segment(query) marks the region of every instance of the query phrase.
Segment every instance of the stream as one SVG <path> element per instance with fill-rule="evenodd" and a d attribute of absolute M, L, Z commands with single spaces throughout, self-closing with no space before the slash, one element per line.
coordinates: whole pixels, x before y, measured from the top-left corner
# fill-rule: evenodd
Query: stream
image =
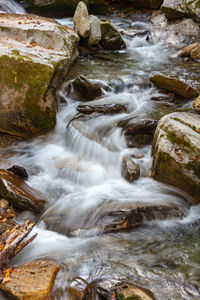
<path fill-rule="evenodd" d="M 149 76 L 155 71 L 164 69 L 170 65 L 170 56 L 174 53 L 174 49 L 159 41 L 151 23 L 112 17 L 112 22 L 122 33 L 128 48 L 112 53 L 103 53 L 93 56 L 80 56 L 69 72 L 68 79 L 72 79 L 81 74 L 100 83 L 104 93 L 98 103 L 116 103 L 125 105 L 128 112 L 114 115 L 100 115 L 87 121 L 81 128 L 76 129 L 70 121 L 77 115 L 76 107 L 81 103 L 67 95 L 64 89 L 57 92 L 61 100 L 58 107 L 56 130 L 44 136 L 36 138 L 28 142 L 22 142 L 0 151 L 0 168 L 6 168 L 14 164 L 25 167 L 29 174 L 28 184 L 42 192 L 48 200 L 48 207 L 32 231 L 38 233 L 38 237 L 18 255 L 12 263 L 16 265 L 39 258 L 52 258 L 64 266 L 56 281 L 56 286 L 65 290 L 73 277 L 80 277 L 89 282 L 98 278 L 125 278 L 149 288 L 158 300 L 196 300 L 200 298 L 200 206 L 187 207 L 185 194 L 173 187 L 161 183 L 150 178 L 150 172 L 152 160 L 150 144 L 139 148 L 127 148 L 122 129 L 116 126 L 119 121 L 129 117 L 159 118 L 169 112 L 190 110 L 192 106 L 191 102 L 182 102 L 178 99 L 170 103 L 166 103 L 150 100 L 154 97 L 162 96 L 155 87 L 149 83 Z M 100 212 L 109 208 L 124 208 L 130 204 L 142 202 L 161 204 L 174 204 L 186 211 L 186 217 L 181 220 L 176 219 L 151 221 L 151 225 L 127 232 L 101 234 L 98 228 L 93 228 L 94 221 Z M 121 174 L 122 158 L 128 154 L 134 156 L 134 160 L 141 167 L 141 175 L 137 181 L 130 183 L 123 179 Z M 23 13 L 23 9 L 14 1 L 0 1 L 0 11 Z M 35 220 L 31 212 L 23 212 L 16 219 L 20 223 L 27 219 Z M 150 31 L 149 39 L 144 35 L 137 35 L 132 39 L 131 32 Z M 73 27 L 72 18 L 57 20 L 62 24 Z M 51 222 L 51 231 L 45 223 L 47 219 Z M 59 300 L 67 300 L 68 296 L 64 293 Z M 9 4 L 16 4 L 11 11 Z M 0 294 L 0 299 L 5 299 Z"/>

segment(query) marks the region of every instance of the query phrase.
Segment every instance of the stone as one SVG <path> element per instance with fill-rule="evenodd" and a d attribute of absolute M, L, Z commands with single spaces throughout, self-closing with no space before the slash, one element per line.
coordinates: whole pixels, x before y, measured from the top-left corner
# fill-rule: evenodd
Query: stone
<path fill-rule="evenodd" d="M 135 163 L 131 157 L 127 156 L 125 156 L 122 162 L 122 174 L 123 178 L 130 182 L 132 182 L 136 180 L 140 177 L 140 169 L 139 165 Z"/>
<path fill-rule="evenodd" d="M 173 20 L 178 19 L 184 17 L 190 17 L 194 19 L 195 21 L 199 21 L 200 19 L 200 11 L 199 0 L 183 0 L 185 1 L 179 0 L 164 0 L 162 7 L 161 6 L 162 11 L 169 20 Z"/>
<path fill-rule="evenodd" d="M 78 3 L 75 13 L 73 18 L 75 31 L 79 34 L 79 36 L 83 38 L 87 38 L 89 36 L 90 32 L 90 24 L 88 11 L 87 7 L 85 3 L 81 1 L 81 2 Z"/>
<path fill-rule="evenodd" d="M 82 291 L 81 291 L 76 288 L 70 286 L 70 287 L 67 288 L 67 289 L 69 300 L 82 300 L 84 295 Z"/>
<path fill-rule="evenodd" d="M 98 106 L 97 102 L 100 100 L 96 100 L 94 105 L 92 102 L 87 102 L 83 104 L 80 104 L 77 108 L 78 111 L 85 114 L 90 114 L 94 112 L 99 113 L 110 114 L 114 114 L 119 113 L 126 112 L 126 109 L 124 105 L 118 104 L 99 104 Z"/>
<path fill-rule="evenodd" d="M 196 112 L 200 114 L 200 96 L 198 97 L 197 97 L 193 103 L 193 107 Z"/>
<path fill-rule="evenodd" d="M 198 91 L 196 87 L 194 87 L 189 83 L 183 79 L 178 78 L 176 75 L 170 74 L 166 72 L 165 74 L 164 72 L 162 73 L 155 74 L 150 77 L 150 79 L 158 88 L 166 90 L 170 92 L 172 92 L 179 96 L 180 96 L 186 99 L 191 99 L 198 95 Z"/>
<path fill-rule="evenodd" d="M 91 100 L 93 100 L 101 96 L 102 95 L 102 91 L 99 85 L 86 78 L 85 76 L 81 75 L 74 80 L 73 79 L 72 85 L 75 91 L 79 94 L 80 98 L 80 101 Z"/>
<path fill-rule="evenodd" d="M 11 168 L 7 169 L 7 170 L 12 172 L 16 175 L 23 179 L 28 179 L 28 174 L 25 168 L 22 167 L 17 165 L 13 165 Z"/>
<path fill-rule="evenodd" d="M 94 281 L 88 284 L 85 290 L 83 300 L 104 299 L 111 300 L 111 299 L 115 300 L 119 299 L 126 300 L 155 300 L 155 298 L 152 292 L 145 288 L 140 287 L 134 283 L 132 282 L 127 281 L 123 279 L 111 279 L 102 278 Z M 98 296 L 102 296 L 99 299 Z"/>
<path fill-rule="evenodd" d="M 99 19 L 95 16 L 91 15 L 89 16 L 90 28 L 90 34 L 88 40 L 88 45 L 90 46 L 95 45 L 99 43 L 101 39 L 101 31 Z"/>
<path fill-rule="evenodd" d="M 41 212 L 44 208 L 45 202 L 44 198 L 40 193 L 40 192 L 32 188 L 22 179 L 11 172 L 10 171 L 0 170 L 0 197 L 1 197 L 7 200 L 11 203 L 16 207 L 22 210 L 28 210 L 36 212 Z"/>
<path fill-rule="evenodd" d="M 190 57 L 193 59 L 199 60 L 200 58 L 200 43 L 196 46 L 198 47 L 193 48 L 190 53 Z"/>
<path fill-rule="evenodd" d="M 60 269 L 60 265 L 52 261 L 45 259 L 41 259 L 32 261 L 11 269 L 7 278 L 1 283 L 0 288 L 1 290 L 11 297 L 18 300 L 26 300 L 24 299 L 31 300 L 50 300 L 51 298 L 53 285 L 57 274 Z"/>
<path fill-rule="evenodd" d="M 200 43 L 194 43 L 189 45 L 188 45 L 181 49 L 179 53 L 179 56 L 182 57 L 190 57 L 191 51 L 196 48 L 199 44 Z"/>
<path fill-rule="evenodd" d="M 68 71 L 71 64 L 79 54 L 77 49 L 79 38 L 73 30 L 67 29 L 54 20 L 44 18 L 37 16 L 9 14 L 0 14 L 0 33 L 1 37 L 0 44 L 0 63 L 1 67 L 0 74 L 0 103 L 1 107 L 0 116 L 0 133 L 6 134 L 26 139 L 36 135 L 45 133 L 54 128 L 56 121 L 56 110 L 55 95 L 57 89 L 63 81 Z"/>
<path fill-rule="evenodd" d="M 102 19 L 100 22 L 101 32 L 102 37 L 100 42 L 103 48 L 109 50 L 119 50 L 126 47 L 126 45 L 120 34 L 117 30 L 111 23 L 109 20 Z"/>
<path fill-rule="evenodd" d="M 159 9 L 161 5 L 163 2 L 163 0 L 139 0 L 141 1 L 135 0 L 130 0 L 131 4 L 132 2 L 134 6 L 141 9 L 141 8 L 154 9 Z"/>
<path fill-rule="evenodd" d="M 153 153 L 152 175 L 155 179 L 165 183 L 170 184 L 188 193 L 191 197 L 188 196 L 188 201 L 192 203 L 200 203 L 200 155 L 199 157 L 200 149 L 200 116 L 192 113 L 182 112 L 174 112 L 176 113 L 169 114 L 165 116 L 160 120 L 157 128 L 155 134 L 152 153 Z"/>

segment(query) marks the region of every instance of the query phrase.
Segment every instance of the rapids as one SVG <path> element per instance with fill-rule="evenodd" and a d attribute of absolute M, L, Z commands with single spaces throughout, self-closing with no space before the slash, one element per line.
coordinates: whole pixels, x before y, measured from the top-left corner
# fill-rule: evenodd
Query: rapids
<path fill-rule="evenodd" d="M 77 113 L 76 108 L 79 103 L 65 94 L 64 90 L 58 91 L 58 97 L 65 99 L 67 103 L 60 102 L 56 128 L 52 133 L 34 140 L 17 144 L 9 148 L 0 151 L 1 156 L 0 163 L 2 168 L 17 164 L 26 168 L 30 174 L 28 183 L 45 194 L 48 200 L 48 208 L 41 217 L 33 231 L 38 233 L 38 237 L 15 258 L 14 264 L 18 264 L 38 258 L 47 257 L 57 260 L 63 267 L 62 275 L 57 280 L 56 284 L 64 289 L 73 277 L 79 276 L 88 281 L 98 278 L 105 277 L 125 278 L 136 281 L 152 290 L 157 298 L 161 300 L 178 300 L 182 299 L 193 300 L 199 299 L 200 229 L 199 222 L 200 206 L 187 207 L 185 194 L 170 186 L 165 185 L 155 181 L 149 177 L 152 159 L 151 154 L 151 146 L 145 146 L 141 148 L 127 148 L 124 138 L 116 124 L 125 117 L 159 117 L 172 111 L 190 109 L 191 103 L 186 105 L 178 100 L 166 107 L 150 99 L 160 95 L 156 89 L 148 83 L 149 75 L 155 70 L 164 69 L 170 62 L 170 56 L 173 50 L 157 40 L 156 34 L 150 24 L 143 22 L 134 22 L 127 19 L 113 18 L 113 23 L 123 32 L 127 45 L 127 49 L 111 54 L 106 53 L 97 55 L 93 57 L 80 57 L 68 75 L 70 79 L 79 74 L 84 74 L 89 78 L 99 81 L 103 87 L 110 86 L 104 89 L 104 94 L 100 101 L 123 104 L 127 105 L 127 113 L 109 116 L 100 116 L 89 121 L 78 131 L 70 122 Z M 151 226 L 127 233 L 119 233 L 103 235 L 96 228 L 88 229 L 100 211 L 109 207 L 125 207 L 131 203 L 144 202 L 167 204 L 174 203 L 185 211 L 187 216 L 183 220 L 153 221 Z M 140 179 L 131 184 L 125 181 L 121 175 L 121 167 L 122 159 L 127 153 L 135 156 L 134 160 L 141 166 L 141 174 Z M 131 33 L 149 29 L 150 33 L 149 41 L 145 36 L 130 37 Z M 54 231 L 48 230 L 44 222 L 46 218 L 50 218 L 54 223 Z M 18 223 L 28 218 L 34 219 L 31 213 L 23 213 L 18 216 Z M 72 19 L 63 19 L 59 22 L 72 27 Z M 11 1 L 0 1 L 0 5 L 5 9 L 5 4 L 15 3 Z M 60 233 L 60 222 L 66 229 L 66 234 Z M 63 295 L 59 300 L 68 300 L 67 295 Z M 17 6 L 13 6 L 17 13 L 21 13 Z M 10 6 L 6 9 L 10 12 Z"/>

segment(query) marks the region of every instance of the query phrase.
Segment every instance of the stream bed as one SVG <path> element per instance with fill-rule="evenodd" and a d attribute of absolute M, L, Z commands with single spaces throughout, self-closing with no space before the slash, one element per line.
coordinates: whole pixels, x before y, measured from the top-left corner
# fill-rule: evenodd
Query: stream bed
<path fill-rule="evenodd" d="M 158 300 L 179 299 L 196 300 L 200 298 L 200 206 L 187 207 L 185 194 L 174 188 L 153 180 L 150 176 L 152 159 L 150 145 L 128 149 L 121 128 L 117 127 L 117 123 L 127 117 L 149 117 L 157 119 L 166 114 L 175 111 L 191 110 L 193 102 L 176 100 L 170 104 L 151 100 L 162 95 L 148 80 L 153 71 L 163 70 L 174 64 L 170 56 L 176 51 L 157 39 L 156 33 L 148 22 L 134 22 L 130 19 L 122 19 L 113 17 L 112 21 L 122 32 L 128 48 L 114 53 L 101 53 L 95 56 L 80 56 L 71 69 L 68 78 L 72 79 L 81 74 L 100 83 L 103 89 L 103 95 L 99 102 L 124 104 L 127 109 L 126 113 L 99 116 L 91 119 L 78 130 L 70 121 L 77 115 L 76 107 L 81 103 L 72 98 L 63 90 L 58 91 L 58 98 L 62 99 L 58 105 L 57 126 L 53 132 L 28 142 L 19 143 L 8 148 L 0 150 L 0 168 L 6 168 L 14 164 L 25 167 L 29 174 L 28 184 L 44 193 L 49 205 L 32 232 L 38 232 L 38 237 L 16 257 L 12 264 L 16 265 L 39 258 L 52 258 L 64 266 L 55 284 L 64 291 L 73 277 L 80 277 L 89 282 L 98 278 L 123 278 L 136 282 L 140 285 L 149 288 Z M 180 206 L 186 213 L 186 217 L 181 220 L 175 219 L 165 221 L 159 220 L 153 221 L 149 226 L 124 232 L 101 234 L 98 229 L 91 226 L 100 211 L 109 207 L 120 208 L 139 202 Z M 132 155 L 141 168 L 141 175 L 137 181 L 130 183 L 123 179 L 121 173 L 122 159 L 127 154 Z M 27 219 L 35 220 L 31 213 L 24 212 L 18 216 L 17 221 L 21 223 Z M 150 31 L 148 40 L 145 35 L 130 37 L 131 32 Z M 63 25 L 72 26 L 72 18 L 59 20 Z M 63 293 L 59 300 L 68 299 L 67 293 Z M 47 218 L 51 224 L 51 231 L 45 223 Z"/>

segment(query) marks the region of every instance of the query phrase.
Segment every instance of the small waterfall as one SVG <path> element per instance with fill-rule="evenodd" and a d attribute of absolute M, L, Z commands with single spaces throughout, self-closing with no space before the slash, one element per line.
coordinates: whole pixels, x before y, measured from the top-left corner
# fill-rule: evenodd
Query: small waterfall
<path fill-rule="evenodd" d="M 0 12 L 14 13 L 19 14 L 26 14 L 26 11 L 25 10 L 20 4 L 13 0 L 0 0 Z"/>

